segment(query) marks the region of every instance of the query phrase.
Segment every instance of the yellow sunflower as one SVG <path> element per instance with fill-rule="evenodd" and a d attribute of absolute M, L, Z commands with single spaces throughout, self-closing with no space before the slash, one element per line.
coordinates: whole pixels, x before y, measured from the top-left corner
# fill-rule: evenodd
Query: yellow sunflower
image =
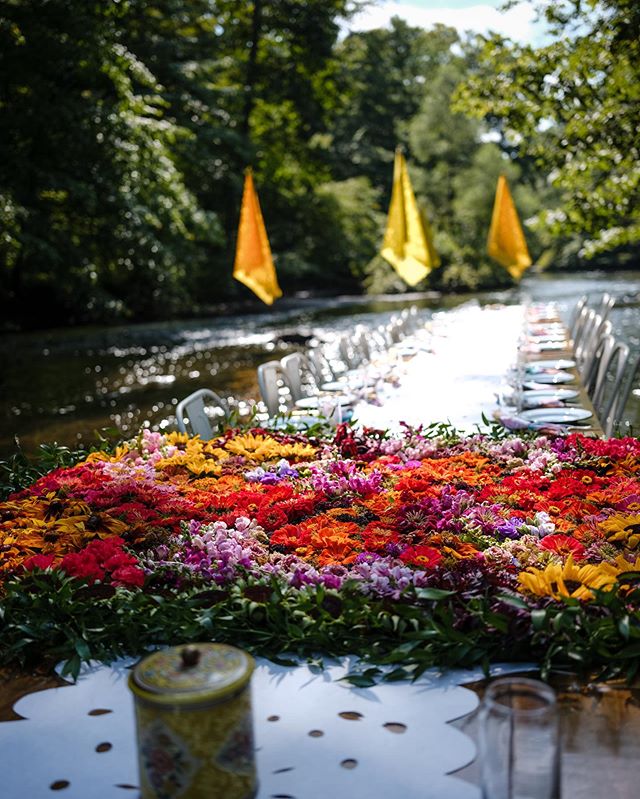
<path fill-rule="evenodd" d="M 185 467 L 194 474 L 209 473 L 204 467 L 205 457 L 205 446 L 206 442 L 201 441 L 199 437 L 195 437 L 189 438 L 185 436 L 186 440 L 184 449 L 177 450 L 173 455 L 159 460 L 156 464 L 156 468 L 160 470 L 176 466 Z"/>
<path fill-rule="evenodd" d="M 616 542 L 630 549 L 636 549 L 640 544 L 640 514 L 634 513 L 625 513 L 621 512 L 612 515 L 598 525 L 610 542 Z"/>
<path fill-rule="evenodd" d="M 571 554 L 564 564 L 554 561 L 548 564 L 544 569 L 530 568 L 518 575 L 521 589 L 539 596 L 548 596 L 558 599 L 565 597 L 571 597 L 583 600 L 589 600 L 593 598 L 593 592 L 589 589 L 611 590 L 615 583 L 618 569 L 610 564 L 586 565 L 580 566 L 576 565 Z"/>
<path fill-rule="evenodd" d="M 308 444 L 295 443 L 291 444 L 280 442 L 268 435 L 246 433 L 237 436 L 225 443 L 225 449 L 227 454 L 243 456 L 253 461 L 260 462 L 283 458 L 301 460 L 313 458 L 316 452 L 315 447 Z"/>

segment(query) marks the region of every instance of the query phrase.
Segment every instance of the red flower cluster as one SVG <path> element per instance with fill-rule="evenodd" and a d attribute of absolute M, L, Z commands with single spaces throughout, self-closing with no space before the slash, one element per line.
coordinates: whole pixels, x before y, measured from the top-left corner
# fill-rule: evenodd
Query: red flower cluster
<path fill-rule="evenodd" d="M 36 555 L 26 560 L 23 565 L 28 572 L 34 569 L 58 568 L 70 575 L 85 580 L 91 584 L 97 581 L 109 582 L 114 586 L 120 586 L 128 588 L 140 587 L 144 584 L 145 576 L 144 572 L 137 564 L 137 559 L 123 550 L 124 540 L 118 537 L 112 537 L 104 540 L 95 539 L 79 552 L 66 554 L 56 565 L 54 555 Z"/>

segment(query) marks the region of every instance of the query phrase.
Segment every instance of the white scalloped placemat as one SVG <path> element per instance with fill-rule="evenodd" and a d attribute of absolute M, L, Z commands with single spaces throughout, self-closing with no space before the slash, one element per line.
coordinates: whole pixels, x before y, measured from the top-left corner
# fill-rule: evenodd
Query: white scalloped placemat
<path fill-rule="evenodd" d="M 476 709 L 477 695 L 459 684 L 481 678 L 481 671 L 428 672 L 414 683 L 396 682 L 359 690 L 337 680 L 347 672 L 346 663 L 315 672 L 307 666 L 282 667 L 260 658 L 252 680 L 253 709 L 259 781 L 258 799 L 390 799 L 479 799 L 479 788 L 447 774 L 465 766 L 475 758 L 475 747 L 471 739 L 447 723 Z M 139 796 L 133 700 L 126 683 L 130 661 L 121 661 L 111 666 L 84 667 L 76 684 L 33 693 L 17 701 L 14 709 L 24 719 L 0 723 L 0 773 L 3 799 L 49 799 L 58 795 L 67 799 L 115 799 Z M 494 674 L 524 669 L 523 665 L 495 667 Z"/>

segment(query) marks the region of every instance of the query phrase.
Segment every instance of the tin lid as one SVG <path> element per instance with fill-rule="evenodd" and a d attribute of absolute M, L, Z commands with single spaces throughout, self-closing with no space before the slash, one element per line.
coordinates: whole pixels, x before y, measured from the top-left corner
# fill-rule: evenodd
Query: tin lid
<path fill-rule="evenodd" d="M 142 660 L 134 669 L 129 679 L 129 685 L 134 694 L 162 704 L 187 704 L 222 700 L 240 690 L 248 683 L 255 665 L 252 657 L 238 648 L 226 644 L 200 643 L 157 651 Z"/>

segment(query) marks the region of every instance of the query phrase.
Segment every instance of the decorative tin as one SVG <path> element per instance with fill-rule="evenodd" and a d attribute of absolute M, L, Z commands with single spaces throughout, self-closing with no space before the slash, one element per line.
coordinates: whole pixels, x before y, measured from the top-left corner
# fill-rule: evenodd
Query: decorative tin
<path fill-rule="evenodd" d="M 129 686 L 135 698 L 141 795 L 143 799 L 250 799 L 257 791 L 250 692 L 250 680 L 255 664 L 250 655 L 230 645 L 203 643 L 155 652 L 141 661 L 129 676 Z"/>

